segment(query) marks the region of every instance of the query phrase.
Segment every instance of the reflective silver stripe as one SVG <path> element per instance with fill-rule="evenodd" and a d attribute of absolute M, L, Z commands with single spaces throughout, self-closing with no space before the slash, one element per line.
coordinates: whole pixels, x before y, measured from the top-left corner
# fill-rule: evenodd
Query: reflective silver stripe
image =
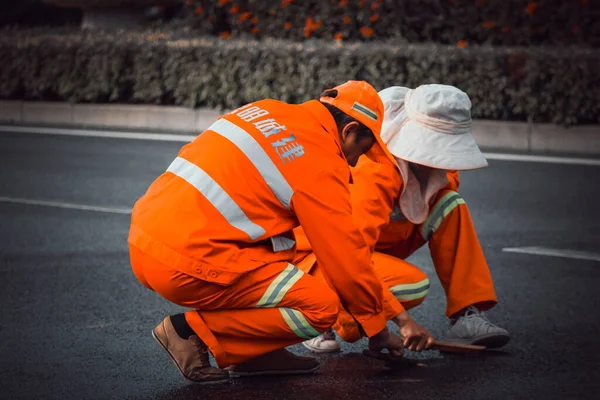
<path fill-rule="evenodd" d="M 244 153 L 257 169 L 271 190 L 286 209 L 290 209 L 290 201 L 293 194 L 292 189 L 277 167 L 261 146 L 250 134 L 240 127 L 225 119 L 219 119 L 208 128 L 231 141 L 234 144 Z"/>
<path fill-rule="evenodd" d="M 377 121 L 378 117 L 377 113 L 362 104 L 355 102 L 351 108 L 355 110 L 375 121 Z"/>
<path fill-rule="evenodd" d="M 427 277 L 425 280 L 416 283 L 408 284 L 404 284 L 396 285 L 390 288 L 390 290 L 397 299 L 401 301 L 406 301 L 418 299 L 426 296 L 430 287 L 430 283 Z"/>
<path fill-rule="evenodd" d="M 216 208 L 231 225 L 244 232 L 253 240 L 257 239 L 265 233 L 264 229 L 250 220 L 244 212 L 233 200 L 217 182 L 198 166 L 178 156 L 170 165 L 167 170 L 183 179 L 193 186 L 208 199 L 211 204 Z"/>
<path fill-rule="evenodd" d="M 456 192 L 450 191 L 439 200 L 430 212 L 430 213 L 426 220 L 422 226 L 421 233 L 424 240 L 427 242 L 440 226 L 444 218 L 456 207 L 461 204 L 465 204 L 464 199 Z"/>
<path fill-rule="evenodd" d="M 310 339 L 314 337 L 319 336 L 320 333 L 312 327 L 301 312 L 297 310 L 288 308 L 278 308 L 283 317 L 285 321 L 295 334 L 301 338 Z"/>
<path fill-rule="evenodd" d="M 256 307 L 275 307 L 283 298 L 289 290 L 297 281 L 301 279 L 304 274 L 305 273 L 291 264 L 288 265 L 273 281 L 269 286 L 262 297 L 256 305 Z"/>
<path fill-rule="evenodd" d="M 288 250 L 294 247 L 296 243 L 295 241 L 286 237 L 281 235 L 280 235 L 275 236 L 270 238 L 271 240 L 274 252 L 276 252 Z"/>

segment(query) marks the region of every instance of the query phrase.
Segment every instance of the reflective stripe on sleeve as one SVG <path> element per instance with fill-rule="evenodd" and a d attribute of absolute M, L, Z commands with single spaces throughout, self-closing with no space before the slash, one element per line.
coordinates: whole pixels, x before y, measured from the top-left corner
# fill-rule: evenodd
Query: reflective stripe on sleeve
<path fill-rule="evenodd" d="M 446 216 L 460 204 L 465 204 L 464 199 L 456 192 L 450 191 L 439 200 L 430 212 L 430 213 L 426 220 L 422 226 L 421 233 L 424 240 L 427 242 L 440 226 Z"/>

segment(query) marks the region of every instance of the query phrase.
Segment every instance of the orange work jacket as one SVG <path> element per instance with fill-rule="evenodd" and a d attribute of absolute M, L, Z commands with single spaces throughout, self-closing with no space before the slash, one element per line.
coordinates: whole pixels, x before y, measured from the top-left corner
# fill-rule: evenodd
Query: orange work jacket
<path fill-rule="evenodd" d="M 364 237 L 371 253 L 377 249 L 383 249 L 390 248 L 405 239 L 406 225 L 409 222 L 401 218 L 397 219 L 390 216 L 398 213 L 398 200 L 404 183 L 396 166 L 386 159 L 380 158 L 375 160 L 363 155 L 355 167 L 351 168 L 353 182 L 350 186 L 351 202 L 354 219 Z M 296 237 L 298 251 L 311 251 L 312 247 L 305 234 L 303 227 L 299 227 L 293 230 Z M 402 304 L 387 290 L 384 294 L 385 301 L 384 305 L 392 309 L 396 312 L 403 310 Z M 457 171 L 449 171 L 447 175 L 449 183 L 444 187 L 458 190 L 459 180 Z M 306 269 L 310 269 L 312 265 L 305 264 Z M 315 253 L 316 259 L 320 261 L 319 256 Z M 388 315 L 394 314 L 388 311 Z"/>
<path fill-rule="evenodd" d="M 386 321 L 382 304 L 383 288 L 370 266 L 371 252 L 353 219 L 349 191 L 350 170 L 341 148 L 336 124 L 328 110 L 319 101 L 310 101 L 296 106 L 273 100 L 263 100 L 246 105 L 223 116 L 190 143 L 184 146 L 165 173 L 158 177 L 134 206 L 129 238 L 130 243 L 158 260 L 182 272 L 206 281 L 228 286 L 246 273 L 263 265 L 279 261 L 292 262 L 296 250 L 292 229 L 301 224 L 321 265 L 329 285 L 335 290 L 344 306 L 361 325 L 369 337 L 385 328 Z"/>

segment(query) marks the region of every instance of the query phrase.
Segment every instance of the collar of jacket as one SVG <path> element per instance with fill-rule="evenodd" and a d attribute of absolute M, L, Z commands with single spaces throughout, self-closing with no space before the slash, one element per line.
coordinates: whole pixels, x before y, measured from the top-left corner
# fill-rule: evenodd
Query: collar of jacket
<path fill-rule="evenodd" d="M 342 149 L 338 130 L 334 118 L 326 107 L 318 100 L 311 100 L 300 105 L 307 109 L 319 122 L 323 127 L 332 137 L 339 151 L 339 155 L 343 160 L 347 162 L 347 160 Z M 350 166 L 348 166 L 349 174 L 349 183 L 353 183 L 353 179 L 351 173 Z"/>

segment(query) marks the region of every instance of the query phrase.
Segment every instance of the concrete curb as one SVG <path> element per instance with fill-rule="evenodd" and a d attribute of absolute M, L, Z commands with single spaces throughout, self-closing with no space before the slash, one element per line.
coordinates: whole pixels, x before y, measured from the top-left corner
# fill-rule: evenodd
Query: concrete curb
<path fill-rule="evenodd" d="M 203 108 L 193 109 L 182 107 L 147 105 L 79 104 L 56 102 L 0 101 L 0 123 L 23 125 L 55 125 L 102 129 L 108 128 L 189 134 L 195 134 L 207 128 L 223 111 Z M 506 150 L 522 152 L 600 155 L 600 125 L 587 125 L 567 127 L 551 124 L 535 124 L 516 122 L 481 120 L 474 120 L 473 125 L 473 133 L 480 147 L 485 150 L 489 149 Z"/>
<path fill-rule="evenodd" d="M 148 105 L 79 104 L 59 102 L 35 102 L 13 101 L 0 101 L 0 123 L 5 123 L 23 125 L 50 125 L 71 126 L 95 128 L 110 128 L 136 130 L 167 131 L 174 133 L 191 133 L 201 131 L 210 125 L 222 112 L 211 109 L 191 109 L 183 107 L 179 107 Z"/>

